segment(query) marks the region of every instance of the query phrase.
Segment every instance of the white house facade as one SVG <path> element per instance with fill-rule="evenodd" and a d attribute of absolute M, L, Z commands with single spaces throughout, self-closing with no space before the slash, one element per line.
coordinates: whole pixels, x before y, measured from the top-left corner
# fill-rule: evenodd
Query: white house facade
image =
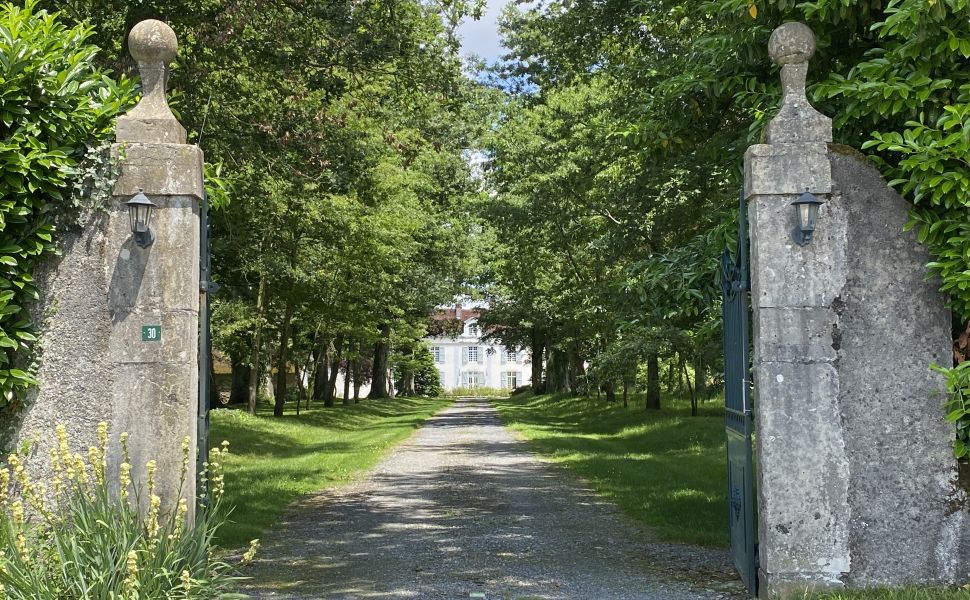
<path fill-rule="evenodd" d="M 444 389 L 469 388 L 513 389 L 531 382 L 531 364 L 527 352 L 513 348 L 507 348 L 498 343 L 482 341 L 482 333 L 478 323 L 477 312 L 471 311 L 463 312 L 460 306 L 455 311 L 455 318 L 463 323 L 461 333 L 455 336 L 441 335 L 427 338 Z"/>

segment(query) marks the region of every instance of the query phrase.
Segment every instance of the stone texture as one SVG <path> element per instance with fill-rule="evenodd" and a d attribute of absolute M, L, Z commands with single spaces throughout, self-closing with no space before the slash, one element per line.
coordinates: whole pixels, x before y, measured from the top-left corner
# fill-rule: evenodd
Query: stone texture
<path fill-rule="evenodd" d="M 887 186 L 875 167 L 854 155 L 836 147 L 831 154 L 834 178 L 847 207 L 850 241 L 847 249 L 848 275 L 841 297 L 839 366 L 840 376 L 839 402 L 850 466 L 850 540 L 853 566 L 845 582 L 848 586 L 899 585 L 911 582 L 952 583 L 970 581 L 970 532 L 965 523 L 970 514 L 965 496 L 956 484 L 957 472 L 951 446 L 954 435 L 941 410 L 944 388 L 941 378 L 927 368 L 931 363 L 946 364 L 950 359 L 950 314 L 938 289 L 939 281 L 926 279 L 924 265 L 931 260 L 926 248 L 917 241 L 915 233 L 902 231 L 911 206 Z"/>
<path fill-rule="evenodd" d="M 827 148 L 825 143 L 812 143 L 808 144 L 760 144 L 749 147 L 745 155 L 745 196 L 776 194 L 800 194 L 808 190 L 816 194 L 827 194 L 831 192 L 831 177 L 830 166 L 826 158 Z"/>
<path fill-rule="evenodd" d="M 166 88 L 168 76 L 168 66 L 177 56 L 177 39 L 173 30 L 166 23 L 150 19 L 139 23 L 129 32 L 128 44 L 131 55 L 138 63 L 143 94 L 138 104 L 130 111 L 117 120 L 117 142 L 186 144 L 186 131 L 172 113 L 166 99 Z"/>
<path fill-rule="evenodd" d="M 802 23 L 790 22 L 782 25 L 774 30 L 769 41 L 769 53 L 773 61 L 781 65 L 782 103 L 778 113 L 767 126 L 765 134 L 767 143 L 774 144 L 809 142 L 832 142 L 832 130 L 831 119 L 817 112 L 807 100 L 805 87 L 809 61 L 814 54 L 816 46 L 815 36 L 811 29 Z"/>

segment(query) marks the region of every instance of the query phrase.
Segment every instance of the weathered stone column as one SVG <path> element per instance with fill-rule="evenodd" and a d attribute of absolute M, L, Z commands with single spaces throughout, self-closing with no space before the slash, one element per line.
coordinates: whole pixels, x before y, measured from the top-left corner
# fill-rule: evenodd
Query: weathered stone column
<path fill-rule="evenodd" d="M 174 507 L 180 494 L 194 511 L 196 416 L 198 398 L 199 208 L 203 185 L 202 154 L 197 146 L 187 145 L 185 131 L 173 116 L 165 100 L 167 64 L 176 58 L 177 44 L 174 32 L 159 20 L 139 23 L 129 35 L 129 47 L 142 73 L 143 99 L 131 112 L 119 119 L 114 155 L 121 158 L 122 173 L 107 211 L 93 210 L 80 230 L 60 232 L 61 257 L 46 265 L 37 276 L 42 295 L 34 316 L 41 323 L 41 353 L 37 374 L 40 383 L 14 425 L 12 445 L 29 445 L 33 451 L 28 466 L 37 479 L 50 481 L 49 452 L 56 444 L 53 433 L 54 424 L 63 423 L 77 451 L 94 444 L 98 422 L 107 421 L 110 431 L 109 472 L 116 475 L 121 459 L 117 438 L 120 432 L 128 431 L 134 479 L 143 482 L 148 460 L 157 460 L 157 492 L 166 511 Z M 125 203 L 141 188 L 156 205 L 151 221 L 155 243 L 144 248 L 135 243 Z M 183 439 L 189 438 L 190 466 L 183 488 L 179 489 Z"/>
<path fill-rule="evenodd" d="M 950 317 L 935 283 L 923 280 L 929 256 L 913 235 L 902 232 L 909 207 L 856 151 L 832 145 L 832 121 L 814 110 L 805 97 L 805 79 L 816 41 L 811 30 L 801 23 L 786 23 L 773 32 L 768 46 L 773 60 L 782 66 L 783 104 L 767 129 L 765 143 L 750 147 L 745 156 L 745 191 L 749 204 L 759 516 L 760 589 L 763 597 L 790 596 L 808 589 L 967 580 L 969 564 L 966 499 L 956 484 L 956 465 L 948 448 L 955 432 L 942 419 L 942 381 L 929 371 L 930 364 L 948 361 Z M 791 202 L 807 190 L 823 200 L 813 241 L 803 247 L 792 239 L 797 216 Z"/>
<path fill-rule="evenodd" d="M 195 447 L 197 430 L 200 233 L 199 209 L 203 191 L 203 156 L 198 146 L 186 144 L 186 131 L 174 117 L 166 101 L 168 66 L 177 56 L 177 41 L 173 30 L 160 21 L 150 20 L 137 24 L 129 34 L 128 45 L 132 56 L 138 61 L 144 94 L 138 105 L 118 120 L 115 153 L 123 157 L 122 171 L 114 191 L 117 202 L 109 224 L 107 257 L 113 270 L 107 303 L 113 320 L 108 354 L 116 372 L 112 428 L 131 432 L 131 454 L 136 470 L 152 459 L 158 460 L 158 488 L 164 504 L 171 506 L 180 493 L 194 506 L 195 486 Z M 135 243 L 124 202 L 141 190 L 157 205 L 151 221 L 155 240 L 145 249 Z M 191 457 L 186 481 L 180 482 L 183 443 L 187 437 L 190 441 Z"/>

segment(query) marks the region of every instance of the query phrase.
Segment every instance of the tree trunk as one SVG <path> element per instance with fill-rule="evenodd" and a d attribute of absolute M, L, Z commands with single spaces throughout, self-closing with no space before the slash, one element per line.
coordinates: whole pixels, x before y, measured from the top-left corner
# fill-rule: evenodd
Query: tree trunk
<path fill-rule="evenodd" d="M 330 372 L 324 395 L 324 403 L 325 407 L 334 407 L 336 380 L 339 373 L 340 359 L 340 355 L 339 351 L 343 344 L 343 335 L 338 335 L 332 345 L 328 347 L 327 352 Z"/>
<path fill-rule="evenodd" d="M 678 378 L 677 392 L 678 396 L 682 395 L 685 387 L 684 378 L 684 372 L 679 367 L 677 370 L 677 380 Z M 676 357 L 679 364 L 683 359 L 678 352 Z"/>
<path fill-rule="evenodd" d="M 353 401 L 355 405 L 360 402 L 360 390 L 362 386 L 362 371 L 363 353 L 364 345 L 363 341 L 359 341 L 356 346 L 355 350 L 356 354 L 352 363 L 353 373 L 353 380 L 354 392 Z"/>
<path fill-rule="evenodd" d="M 539 394 L 544 393 L 545 389 L 542 379 L 543 369 L 543 357 L 545 345 L 543 338 L 537 330 L 533 327 L 531 335 L 531 386 L 534 394 Z"/>
<path fill-rule="evenodd" d="M 606 394 L 607 402 L 612 403 L 616 402 L 615 381 L 609 381 L 604 384 Z"/>
<path fill-rule="evenodd" d="M 288 352 L 289 341 L 291 332 L 291 325 L 293 309 L 292 300 L 288 299 L 286 303 L 283 322 L 280 333 L 279 356 L 277 368 L 276 389 L 276 396 L 274 406 L 274 416 L 278 417 L 283 416 L 285 401 L 286 400 Z"/>
<path fill-rule="evenodd" d="M 691 416 L 697 416 L 698 412 L 698 407 L 697 396 L 695 392 L 695 387 L 692 385 L 689 374 L 687 371 L 686 361 L 682 356 L 680 362 L 681 373 L 686 382 L 686 384 L 690 394 L 691 406 Z"/>
<path fill-rule="evenodd" d="M 332 340 L 328 337 L 322 336 L 318 344 L 317 351 L 317 360 L 318 362 L 313 382 L 313 387 L 312 396 L 313 400 L 323 400 L 329 380 L 330 364 L 330 347 Z"/>
<path fill-rule="evenodd" d="M 300 406 L 303 400 L 307 398 L 306 389 L 304 379 L 307 373 L 309 362 L 301 368 L 298 364 L 295 369 L 296 373 L 296 378 L 298 389 L 298 395 L 296 409 L 296 414 L 300 415 Z"/>
<path fill-rule="evenodd" d="M 353 377 L 352 366 L 352 354 L 355 346 L 354 339 L 349 339 L 346 344 L 343 363 L 344 363 L 344 389 L 342 401 L 344 405 L 349 405 L 353 403 L 353 400 L 350 394 L 351 381 Z"/>
<path fill-rule="evenodd" d="M 353 402 L 350 393 L 351 376 L 350 367 L 349 349 L 351 345 L 348 341 L 348 351 L 345 355 L 345 359 L 343 360 L 344 366 L 343 394 L 342 405 L 351 405 Z"/>
<path fill-rule="evenodd" d="M 706 364 L 704 360 L 704 356 L 702 351 L 698 350 L 695 355 L 694 366 L 695 379 L 694 380 L 694 389 L 699 400 L 703 400 L 706 399 L 707 393 L 707 385 Z"/>
<path fill-rule="evenodd" d="M 381 399 L 389 397 L 387 379 L 388 365 L 389 345 L 388 338 L 390 334 L 390 325 L 383 325 L 381 329 L 381 336 L 374 346 L 374 354 L 372 374 L 372 382 L 370 392 L 368 396 L 369 399 Z"/>
<path fill-rule="evenodd" d="M 249 396 L 249 388 L 252 370 L 251 366 L 240 363 L 232 363 L 231 385 L 229 403 L 230 405 L 239 404 L 247 404 Z"/>
<path fill-rule="evenodd" d="M 261 276 L 258 291 L 256 309 L 256 325 L 252 342 L 250 360 L 251 369 L 249 378 L 248 401 L 248 410 L 251 415 L 255 415 L 257 405 L 259 385 L 259 376 L 262 369 L 259 361 L 262 339 L 262 325 L 267 293 L 266 278 Z"/>
<path fill-rule="evenodd" d="M 584 380 L 586 375 L 585 369 L 578 345 L 575 343 L 571 343 L 568 352 L 568 384 L 572 392 L 577 392 L 580 386 L 580 382 Z"/>
<path fill-rule="evenodd" d="M 623 400 L 623 404 L 624 408 L 628 408 L 628 400 L 629 380 L 624 378 L 623 383 L 622 394 Z"/>
<path fill-rule="evenodd" d="M 660 410 L 661 406 L 659 370 L 659 358 L 658 353 L 654 352 L 648 356 L 648 378 L 646 400 L 646 409 Z"/>
<path fill-rule="evenodd" d="M 546 391 L 549 393 L 568 393 L 571 391 L 569 379 L 568 353 L 548 345 L 547 374 Z"/>

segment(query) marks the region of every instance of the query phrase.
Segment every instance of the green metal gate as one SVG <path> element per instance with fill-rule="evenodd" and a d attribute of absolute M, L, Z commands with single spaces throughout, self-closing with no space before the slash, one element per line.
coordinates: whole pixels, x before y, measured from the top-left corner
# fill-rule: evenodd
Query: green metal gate
<path fill-rule="evenodd" d="M 733 256 L 729 249 L 723 253 L 721 278 L 723 298 L 723 343 L 725 378 L 725 419 L 727 446 L 729 523 L 732 559 L 739 574 L 751 595 L 757 596 L 757 549 L 755 539 L 755 518 L 752 439 L 753 423 L 749 353 L 749 285 L 746 201 L 741 193 L 737 250 Z"/>

